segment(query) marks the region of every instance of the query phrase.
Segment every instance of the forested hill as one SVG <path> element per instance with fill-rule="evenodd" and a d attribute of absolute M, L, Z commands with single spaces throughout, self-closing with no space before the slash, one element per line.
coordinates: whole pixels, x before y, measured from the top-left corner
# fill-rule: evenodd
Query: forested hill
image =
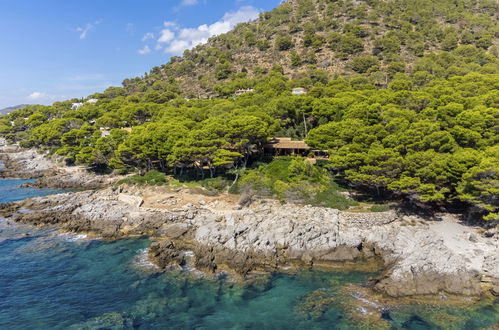
<path fill-rule="evenodd" d="M 238 179 L 243 188 L 283 199 L 336 207 L 338 199 L 331 178 L 363 192 L 439 209 L 453 203 L 467 206 L 478 219 L 499 220 L 499 118 L 498 2 L 485 0 L 378 0 L 356 1 L 297 0 L 287 2 L 254 22 L 239 25 L 234 31 L 216 38 L 142 77 L 124 81 L 123 87 L 113 87 L 82 100 L 68 100 L 48 106 L 28 106 L 0 118 L 0 134 L 26 147 L 36 147 L 64 157 L 67 162 L 85 165 L 96 171 L 142 172 L 154 170 L 180 177 L 189 175 L 200 178 L 208 175 L 234 182 Z M 264 146 L 274 135 L 305 139 L 312 148 L 329 151 L 330 159 L 316 167 L 298 158 L 287 161 L 280 159 L 265 166 Z M 291 95 L 293 87 L 305 87 L 306 95 Z M 238 89 L 253 90 L 238 97 L 233 94 Z"/>
<path fill-rule="evenodd" d="M 23 104 L 19 105 L 8 107 L 1 109 L 0 110 L 0 115 L 5 115 L 13 111 L 24 108 L 25 107 L 29 106 L 29 104 Z"/>
<path fill-rule="evenodd" d="M 498 55 L 496 34 L 498 30 L 499 3 L 494 0 L 394 0 L 388 1 L 372 0 L 289 0 L 270 12 L 262 13 L 257 21 L 239 25 L 232 32 L 213 38 L 206 44 L 185 52 L 182 58 L 174 57 L 168 64 L 155 68 L 143 77 L 125 80 L 124 85 L 127 93 L 142 92 L 149 90 L 161 90 L 170 86 L 158 83 L 176 80 L 184 96 L 191 97 L 220 95 L 225 97 L 238 89 L 253 87 L 251 83 L 238 79 L 228 86 L 224 82 L 239 77 L 254 77 L 269 71 L 276 65 L 281 66 L 285 75 L 295 79 L 305 78 L 314 67 L 324 70 L 331 76 L 335 74 L 344 75 L 361 74 L 380 86 L 386 86 L 397 72 L 417 71 L 425 66 L 419 59 L 425 55 L 442 51 L 452 51 L 460 45 L 471 45 L 485 50 L 494 45 L 493 54 Z M 460 70 L 459 63 L 455 63 L 455 70 Z"/>

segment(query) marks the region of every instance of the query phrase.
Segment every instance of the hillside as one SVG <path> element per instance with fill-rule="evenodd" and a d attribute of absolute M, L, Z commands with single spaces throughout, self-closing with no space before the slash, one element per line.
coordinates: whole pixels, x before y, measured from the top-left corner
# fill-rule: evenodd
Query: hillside
<path fill-rule="evenodd" d="M 233 31 L 211 39 L 207 44 L 185 52 L 183 58 L 174 57 L 168 64 L 155 68 L 145 77 L 123 81 L 128 93 L 139 92 L 151 89 L 161 90 L 157 81 L 177 81 L 183 95 L 189 97 L 205 97 L 219 94 L 226 95 L 239 88 L 251 87 L 251 83 L 237 83 L 228 91 L 216 87 L 229 80 L 245 77 L 255 77 L 270 71 L 276 65 L 281 66 L 285 75 L 295 79 L 306 78 L 311 69 L 318 68 L 327 72 L 327 76 L 361 74 L 379 86 L 386 86 L 397 72 L 415 72 L 426 66 L 420 59 L 427 54 L 453 50 L 460 45 L 472 45 L 485 50 L 489 49 L 491 54 L 498 56 L 498 25 L 499 3 L 492 0 L 470 0 L 460 1 L 438 0 L 420 0 L 412 1 L 402 0 L 380 1 L 343 0 L 339 1 L 317 0 L 289 0 L 272 11 L 263 13 L 258 20 L 237 26 Z"/>
<path fill-rule="evenodd" d="M 22 104 L 20 105 L 19 105 L 8 107 L 1 109 L 0 110 L 0 115 L 4 115 L 8 114 L 13 111 L 24 108 L 30 105 L 26 104 Z"/>
<path fill-rule="evenodd" d="M 253 22 L 237 26 L 233 31 L 215 38 L 141 77 L 125 80 L 122 87 L 112 87 L 73 108 L 71 99 L 48 106 L 30 106 L 0 118 L 0 135 L 25 147 L 35 147 L 62 156 L 68 164 L 81 164 L 96 172 L 140 173 L 148 175 L 131 177 L 129 183 L 166 184 L 165 173 L 182 181 L 195 180 L 215 189 L 270 196 L 286 201 L 341 208 L 355 206 L 339 190 L 338 184 L 377 199 L 402 201 L 421 210 L 437 210 L 453 206 L 467 211 L 471 219 L 499 220 L 499 117 L 498 2 L 483 0 L 381 0 L 355 1 L 298 0 L 287 2 Z M 312 165 L 301 157 L 275 158 L 265 146 L 275 136 L 306 140 L 311 149 L 329 153 L 329 158 Z M 305 87 L 305 95 L 291 95 L 293 87 Z M 234 96 L 234 90 L 253 89 L 244 95 Z M 301 150 L 302 156 L 311 156 L 313 152 Z"/>

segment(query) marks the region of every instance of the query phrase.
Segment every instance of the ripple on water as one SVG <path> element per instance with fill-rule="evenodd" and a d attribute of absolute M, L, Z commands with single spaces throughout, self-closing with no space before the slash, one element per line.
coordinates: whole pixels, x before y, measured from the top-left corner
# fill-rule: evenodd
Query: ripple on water
<path fill-rule="evenodd" d="M 88 241 L 90 240 L 88 236 L 89 235 L 84 234 L 68 233 L 61 233 L 57 236 L 68 242 L 77 242 Z M 92 238 L 95 239 L 97 238 Z"/>
<path fill-rule="evenodd" d="M 159 267 L 153 263 L 151 261 L 149 257 L 149 249 L 147 248 L 143 248 L 138 250 L 137 251 L 137 255 L 133 258 L 133 262 L 132 263 L 135 268 L 142 271 L 146 271 L 148 272 L 152 271 L 156 272 L 161 270 L 160 269 Z"/>

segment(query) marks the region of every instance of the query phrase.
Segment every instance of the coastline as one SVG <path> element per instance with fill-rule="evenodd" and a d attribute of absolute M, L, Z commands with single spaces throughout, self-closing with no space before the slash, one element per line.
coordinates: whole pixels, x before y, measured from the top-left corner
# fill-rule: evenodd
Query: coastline
<path fill-rule="evenodd" d="M 14 221 L 42 226 L 54 225 L 63 230 L 78 233 L 90 233 L 109 239 L 143 236 L 151 237 L 154 241 L 149 250 L 150 258 L 162 268 L 175 264 L 182 265 L 193 256 L 195 268 L 210 273 L 229 272 L 244 277 L 264 271 L 275 271 L 289 266 L 299 268 L 362 261 L 380 261 L 382 274 L 371 283 L 375 290 L 392 297 L 449 294 L 473 296 L 499 294 L 499 236 L 496 232 L 491 238 L 480 234 L 476 228 L 462 225 L 456 217 L 442 214 L 442 221 L 431 221 L 411 215 L 400 215 L 393 212 L 377 213 L 350 213 L 331 209 L 288 204 L 284 205 L 272 200 L 258 200 L 244 208 L 226 196 L 213 197 L 193 194 L 186 190 L 161 187 L 142 188 L 123 185 L 116 188 L 69 193 L 6 204 L 0 207 L 0 215 Z M 78 171 L 69 172 L 32 150 L 26 150 L 4 145 L 2 151 L 9 151 L 4 176 L 15 174 L 33 177 L 55 173 L 44 178 L 39 184 L 44 185 L 50 182 L 56 188 L 94 189 L 109 186 L 116 181 L 116 177 L 100 176 L 98 181 L 89 180 L 96 175 Z M 27 214 L 22 209 L 29 209 L 35 212 Z"/>
<path fill-rule="evenodd" d="M 113 184 L 123 177 L 112 175 L 98 175 L 88 172 L 84 167 L 76 166 L 68 167 L 45 154 L 33 149 L 24 149 L 17 145 L 8 144 L 3 138 L 0 138 L 0 160 L 4 165 L 0 173 L 0 178 L 38 179 L 36 182 L 27 185 L 31 187 L 43 188 L 66 189 L 82 190 L 91 189 L 99 189 Z"/>

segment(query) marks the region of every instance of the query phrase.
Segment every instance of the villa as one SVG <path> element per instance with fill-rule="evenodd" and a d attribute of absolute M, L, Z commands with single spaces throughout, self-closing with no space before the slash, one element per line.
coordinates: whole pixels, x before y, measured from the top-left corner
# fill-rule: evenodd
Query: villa
<path fill-rule="evenodd" d="M 76 110 L 80 108 L 85 104 L 81 103 L 72 103 L 71 110 Z"/>
<path fill-rule="evenodd" d="M 303 95 L 307 94 L 307 93 L 306 89 L 302 88 L 293 88 L 292 91 L 292 95 Z"/>
<path fill-rule="evenodd" d="M 235 91 L 235 96 L 239 96 L 244 94 L 254 92 L 254 89 L 243 89 Z"/>

